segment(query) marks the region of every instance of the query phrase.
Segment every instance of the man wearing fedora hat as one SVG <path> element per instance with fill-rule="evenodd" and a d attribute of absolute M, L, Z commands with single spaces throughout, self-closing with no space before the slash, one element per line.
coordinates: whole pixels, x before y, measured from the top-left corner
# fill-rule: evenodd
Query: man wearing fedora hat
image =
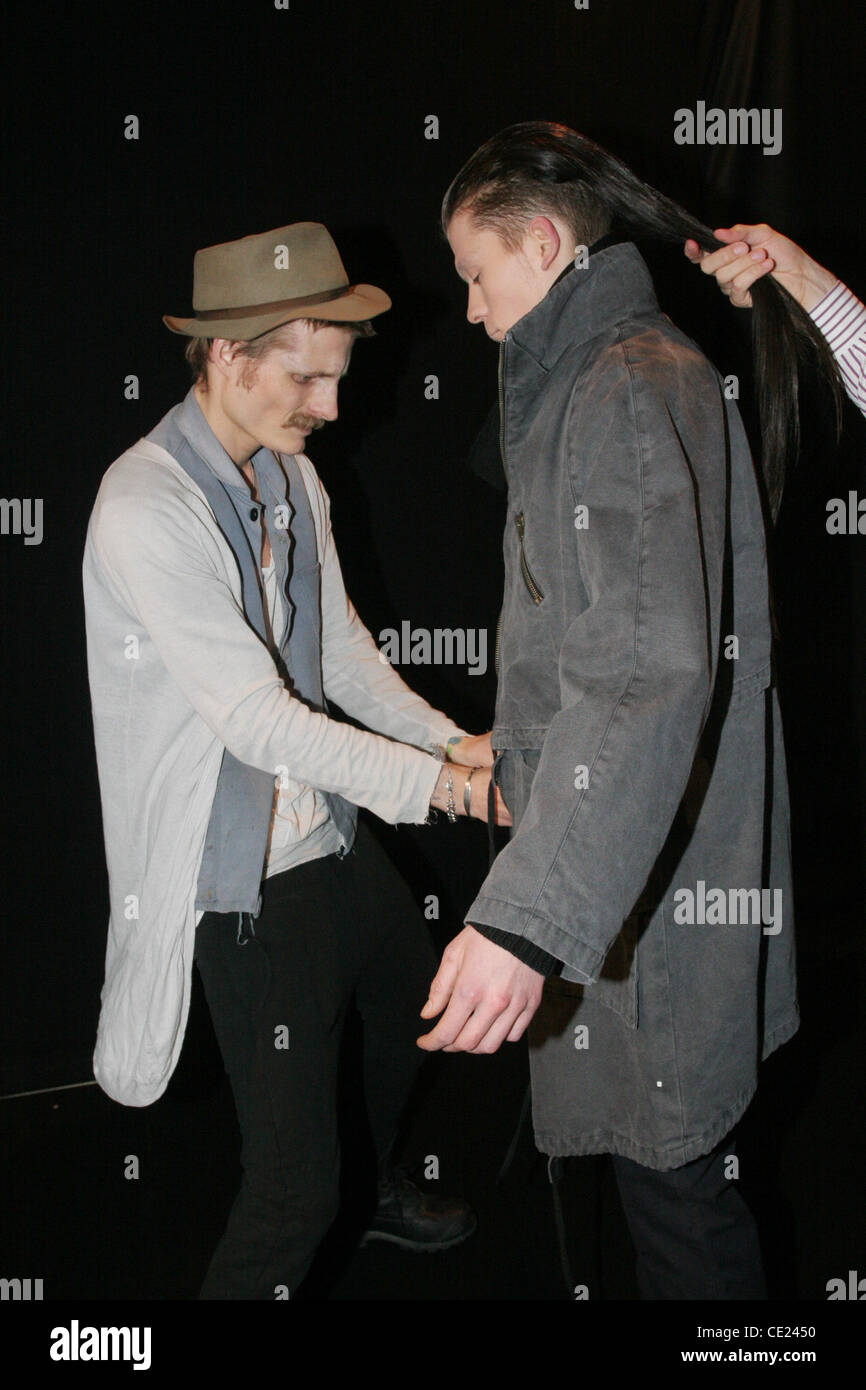
<path fill-rule="evenodd" d="M 179 1058 L 196 959 L 236 1103 L 242 1138 L 243 1181 L 200 1296 L 255 1299 L 294 1296 L 338 1204 L 337 1071 L 342 1025 L 353 996 L 364 1023 L 364 1068 L 369 1123 L 380 1159 L 378 1205 L 366 1235 L 417 1249 L 444 1249 L 471 1234 L 475 1218 L 464 1202 L 425 1196 L 389 1166 L 394 1133 L 416 1070 L 415 1019 L 434 960 L 424 924 L 408 889 L 356 813 L 361 805 L 389 823 L 428 821 L 432 808 L 486 819 L 491 757 L 489 736 L 473 738 L 409 689 L 381 655 L 346 594 L 330 526 L 328 498 L 303 448 L 308 432 L 337 417 L 337 393 L 355 337 L 371 335 L 369 320 L 390 308 L 390 298 L 372 285 L 350 284 L 333 240 L 319 223 L 298 223 L 196 253 L 192 318 L 165 317 L 169 329 L 186 337 L 195 380 L 186 398 L 106 470 L 90 517 L 83 568 L 89 673 L 112 910 L 93 1072 L 104 1091 L 123 1104 L 145 1106 L 162 1095 Z M 328 714 L 330 699 L 366 728 L 357 728 Z M 500 799 L 496 819 L 510 823 Z"/>

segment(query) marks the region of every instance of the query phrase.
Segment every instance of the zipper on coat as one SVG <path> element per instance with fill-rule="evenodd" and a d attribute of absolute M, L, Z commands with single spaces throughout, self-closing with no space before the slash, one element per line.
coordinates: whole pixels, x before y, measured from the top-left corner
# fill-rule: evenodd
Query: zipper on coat
<path fill-rule="evenodd" d="M 536 605 L 542 602 L 544 595 L 537 584 L 530 570 L 526 559 L 524 546 L 525 524 L 524 514 L 521 510 L 514 518 L 520 542 L 520 559 L 521 571 L 527 588 L 533 601 Z"/>

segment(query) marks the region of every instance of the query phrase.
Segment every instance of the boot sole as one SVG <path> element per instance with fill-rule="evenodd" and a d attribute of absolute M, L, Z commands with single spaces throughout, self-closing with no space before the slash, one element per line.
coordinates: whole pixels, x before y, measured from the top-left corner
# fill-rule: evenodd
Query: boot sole
<path fill-rule="evenodd" d="M 423 1253 L 432 1253 L 453 1248 L 469 1238 L 477 1228 L 477 1221 L 469 1230 L 447 1240 L 431 1243 L 414 1241 L 408 1238 L 390 1233 L 376 1232 L 365 1233 L 360 1243 L 361 1248 L 378 1241 L 395 1245 L 401 1248 Z"/>

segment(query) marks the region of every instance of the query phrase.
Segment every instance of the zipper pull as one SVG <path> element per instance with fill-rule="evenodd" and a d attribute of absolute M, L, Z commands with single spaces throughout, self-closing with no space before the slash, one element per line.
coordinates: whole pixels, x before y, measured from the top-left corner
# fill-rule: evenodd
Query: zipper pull
<path fill-rule="evenodd" d="M 525 520 L 523 510 L 515 515 L 514 519 L 520 542 L 520 566 L 524 582 L 532 600 L 536 606 L 543 601 L 544 595 L 529 568 L 525 553 L 524 546 Z"/>

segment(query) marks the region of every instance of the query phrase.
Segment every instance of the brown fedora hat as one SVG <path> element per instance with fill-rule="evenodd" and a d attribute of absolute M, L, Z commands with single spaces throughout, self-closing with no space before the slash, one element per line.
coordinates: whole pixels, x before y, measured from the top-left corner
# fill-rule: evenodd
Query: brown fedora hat
<path fill-rule="evenodd" d="M 193 318 L 164 315 L 162 320 L 173 332 L 194 337 L 218 337 L 233 340 L 251 340 L 284 323 L 303 317 L 326 319 L 336 323 L 360 321 L 373 317 L 391 308 L 390 296 L 372 285 L 350 283 L 333 239 L 323 225 L 306 221 L 199 250 L 194 257 Z"/>

